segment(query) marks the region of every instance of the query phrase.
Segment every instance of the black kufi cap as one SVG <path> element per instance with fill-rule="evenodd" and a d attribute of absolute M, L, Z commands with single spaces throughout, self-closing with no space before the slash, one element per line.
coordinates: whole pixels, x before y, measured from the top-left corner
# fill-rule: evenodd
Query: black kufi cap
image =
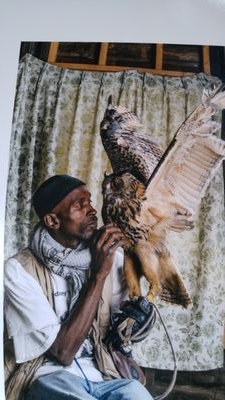
<path fill-rule="evenodd" d="M 72 191 L 80 186 L 85 184 L 84 182 L 76 178 L 66 175 L 54 175 L 42 183 L 38 189 L 37 189 L 32 198 L 33 205 L 37 215 L 41 218 L 48 213 L 62 200 Z"/>

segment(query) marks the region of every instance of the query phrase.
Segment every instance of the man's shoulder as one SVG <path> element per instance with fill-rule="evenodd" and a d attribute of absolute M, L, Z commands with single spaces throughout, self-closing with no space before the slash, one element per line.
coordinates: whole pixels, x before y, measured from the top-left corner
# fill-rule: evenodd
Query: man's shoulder
<path fill-rule="evenodd" d="M 20 263 L 24 261 L 31 260 L 35 259 L 36 261 L 36 257 L 33 254 L 29 247 L 25 247 L 27 248 L 24 248 L 14 255 L 13 258 L 17 259 Z"/>
<path fill-rule="evenodd" d="M 34 255 L 32 254 L 31 250 L 27 247 L 22 249 L 13 255 L 8 258 L 5 262 L 5 268 L 9 268 L 9 266 L 13 265 L 17 265 L 19 264 L 26 269 L 26 266 L 32 264 L 34 263 L 32 262 L 38 262 Z"/>
<path fill-rule="evenodd" d="M 7 258 L 5 262 L 6 264 L 12 260 L 18 260 L 23 257 L 29 257 L 33 256 L 33 255 L 30 249 L 28 248 L 30 247 L 25 247 L 23 248 L 14 254 L 12 255 L 8 258 Z"/>
<path fill-rule="evenodd" d="M 15 271 L 22 273 L 22 271 L 32 276 L 37 280 L 37 274 L 40 275 L 37 271 L 42 269 L 43 271 L 43 266 L 40 262 L 33 254 L 31 250 L 27 247 L 22 249 L 17 253 L 12 256 L 6 260 L 4 269 L 5 271 L 5 275 L 12 275 Z"/>
<path fill-rule="evenodd" d="M 27 249 L 24 249 L 10 257 L 5 261 L 4 270 L 4 283 L 6 286 L 11 283 L 9 282 L 14 282 L 14 284 L 19 286 L 22 282 L 26 282 L 30 280 L 31 275 L 32 274 L 28 273 L 27 268 L 23 266 L 25 265 L 22 259 L 27 253 L 28 255 L 26 265 L 28 264 L 29 251 L 24 251 Z"/>
<path fill-rule="evenodd" d="M 50 272 L 44 265 L 40 260 L 38 260 L 29 248 L 25 248 L 16 254 L 8 259 L 5 265 L 4 272 L 4 285 L 10 284 L 10 282 L 17 282 L 21 287 L 24 285 L 27 287 L 41 287 L 43 292 L 48 299 L 51 305 L 52 303 L 53 305 L 52 294 L 53 293 Z"/>

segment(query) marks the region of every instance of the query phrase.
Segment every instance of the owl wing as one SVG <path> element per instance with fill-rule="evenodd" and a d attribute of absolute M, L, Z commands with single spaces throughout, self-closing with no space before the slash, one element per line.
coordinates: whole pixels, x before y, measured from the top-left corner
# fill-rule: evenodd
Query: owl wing
<path fill-rule="evenodd" d="M 175 136 L 149 180 L 146 191 L 147 203 L 149 203 L 149 207 L 155 208 L 155 212 L 165 209 L 165 216 L 170 209 L 174 204 L 187 209 L 193 216 L 211 180 L 215 174 L 225 156 L 225 142 L 211 134 L 220 128 L 221 124 L 212 120 L 212 116 L 219 110 L 225 108 L 225 92 L 222 92 L 222 86 L 210 95 L 204 95 L 202 102 L 192 113 L 181 126 L 178 130 Z"/>

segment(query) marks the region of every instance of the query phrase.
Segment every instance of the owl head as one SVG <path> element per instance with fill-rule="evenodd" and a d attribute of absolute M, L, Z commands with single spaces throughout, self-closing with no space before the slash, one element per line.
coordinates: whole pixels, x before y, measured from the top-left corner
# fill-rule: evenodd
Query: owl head
<path fill-rule="evenodd" d="M 102 188 L 103 198 L 113 201 L 120 201 L 124 200 L 127 201 L 136 200 L 140 200 L 144 197 L 145 189 L 144 185 L 131 174 L 127 172 L 122 174 L 112 174 L 108 175 L 105 173 L 104 179 L 102 184 Z"/>
<path fill-rule="evenodd" d="M 121 105 L 115 107 L 112 103 L 112 96 L 110 95 L 108 99 L 108 105 L 105 112 L 103 119 L 100 125 L 101 134 L 104 134 L 105 131 L 109 132 L 109 130 L 113 132 L 120 130 L 124 131 L 125 130 L 130 130 L 128 131 L 134 130 L 141 127 L 142 126 L 139 121 L 136 115 L 128 110 L 127 108 Z"/>

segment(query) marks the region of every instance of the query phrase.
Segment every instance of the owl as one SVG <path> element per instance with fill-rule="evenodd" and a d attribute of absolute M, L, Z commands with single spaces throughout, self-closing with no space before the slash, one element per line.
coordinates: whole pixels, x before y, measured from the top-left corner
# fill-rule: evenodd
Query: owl
<path fill-rule="evenodd" d="M 219 88 L 210 94 L 205 93 L 199 105 L 179 128 L 172 141 L 164 153 L 150 138 L 141 131 L 141 125 L 135 115 L 122 106 L 114 107 L 109 101 L 101 126 L 101 134 L 103 145 L 111 162 L 113 173 L 109 175 L 105 174 L 102 186 L 103 196 L 102 218 L 105 223 L 112 222 L 119 226 L 126 238 L 124 272 L 128 287 L 130 297 L 141 295 L 140 282 L 140 277 L 144 275 L 149 283 L 148 300 L 152 302 L 158 297 L 165 301 L 181 305 L 186 308 L 191 304 L 191 300 L 169 250 L 168 241 L 168 231 L 180 232 L 192 229 L 196 211 L 208 185 L 225 156 L 225 142 L 212 135 L 221 125 L 211 118 L 217 111 L 225 107 L 225 93 Z"/>

